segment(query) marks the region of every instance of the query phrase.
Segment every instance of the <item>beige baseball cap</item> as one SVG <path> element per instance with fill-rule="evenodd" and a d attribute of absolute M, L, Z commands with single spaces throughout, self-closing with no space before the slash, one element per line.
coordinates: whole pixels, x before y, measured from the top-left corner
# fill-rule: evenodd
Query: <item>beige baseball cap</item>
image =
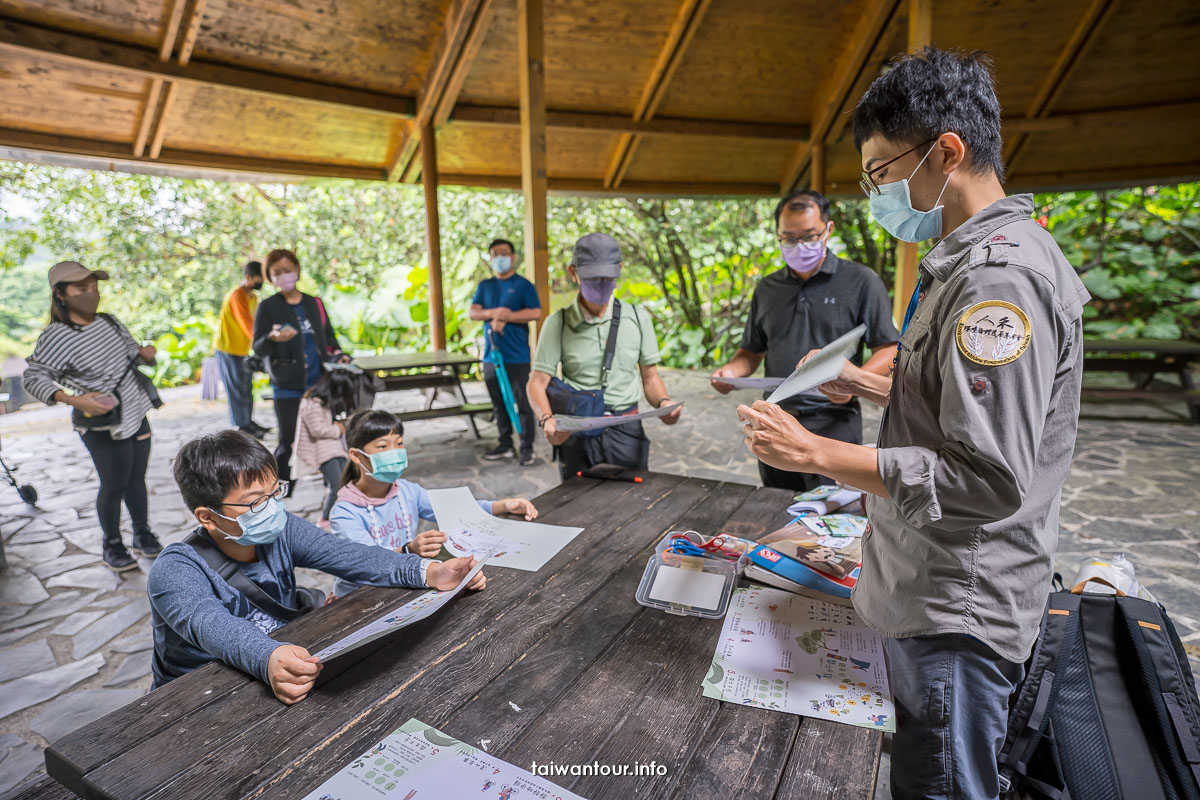
<path fill-rule="evenodd" d="M 91 270 L 76 261 L 62 261 L 51 267 L 48 273 L 49 284 L 53 287 L 62 282 L 75 282 L 85 279 L 90 276 L 94 276 L 99 280 L 109 280 L 109 274 L 103 270 Z"/>

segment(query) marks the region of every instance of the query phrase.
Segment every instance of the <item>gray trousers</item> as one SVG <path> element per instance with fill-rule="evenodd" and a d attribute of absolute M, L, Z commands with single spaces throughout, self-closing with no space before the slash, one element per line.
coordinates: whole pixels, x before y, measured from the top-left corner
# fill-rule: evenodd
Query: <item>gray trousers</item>
<path fill-rule="evenodd" d="M 895 703 L 897 728 L 893 740 L 891 774 L 892 800 L 996 800 L 999 795 L 998 757 L 1006 735 L 1010 696 L 1024 675 L 1024 665 L 1006 660 L 981 641 L 964 634 L 946 634 L 898 639 L 885 637 L 891 687 Z"/>
<path fill-rule="evenodd" d="M 340 486 L 341 475 L 347 464 L 347 459 L 343 457 L 336 457 L 323 462 L 319 467 L 328 491 L 322 512 L 321 519 L 328 520 L 332 508 L 336 501 L 336 496 Z"/>
<path fill-rule="evenodd" d="M 216 350 L 218 373 L 225 387 L 229 406 L 231 423 L 238 428 L 245 428 L 252 420 L 253 401 L 252 374 L 247 365 L 247 357 L 238 356 Z"/>

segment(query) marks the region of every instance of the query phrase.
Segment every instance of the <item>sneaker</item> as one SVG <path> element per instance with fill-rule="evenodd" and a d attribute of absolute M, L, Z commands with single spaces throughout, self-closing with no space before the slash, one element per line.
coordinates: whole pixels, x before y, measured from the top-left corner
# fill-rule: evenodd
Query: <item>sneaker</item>
<path fill-rule="evenodd" d="M 264 437 L 264 433 L 256 427 L 246 426 L 241 426 L 237 430 L 261 441 Z"/>
<path fill-rule="evenodd" d="M 134 533 L 131 549 L 143 557 L 152 559 L 157 557 L 162 551 L 162 545 L 154 534 L 150 532 L 140 534 Z"/>
<path fill-rule="evenodd" d="M 115 546 L 104 545 L 103 554 L 103 558 L 107 566 L 115 572 L 121 572 L 137 568 L 137 563 L 122 543 Z"/>
<path fill-rule="evenodd" d="M 520 466 L 525 467 L 534 465 L 536 461 L 534 454 L 531 452 L 527 453 L 522 453 L 519 460 Z"/>
<path fill-rule="evenodd" d="M 482 457 L 486 460 L 498 460 L 514 457 L 513 447 L 500 445 L 484 453 Z"/>

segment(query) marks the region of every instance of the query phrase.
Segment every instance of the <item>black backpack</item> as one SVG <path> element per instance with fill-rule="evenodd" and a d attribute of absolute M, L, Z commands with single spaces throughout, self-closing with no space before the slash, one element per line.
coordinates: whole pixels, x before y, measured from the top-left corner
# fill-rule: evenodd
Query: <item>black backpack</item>
<path fill-rule="evenodd" d="M 1050 593 L 1038 640 L 1026 667 L 1026 675 L 1011 706 L 1006 739 L 1000 757 L 1001 787 L 1022 796 L 1054 800 L 1200 800 L 1200 707 L 1191 669 L 1174 626 L 1162 606 L 1132 597 L 1061 592 Z"/>

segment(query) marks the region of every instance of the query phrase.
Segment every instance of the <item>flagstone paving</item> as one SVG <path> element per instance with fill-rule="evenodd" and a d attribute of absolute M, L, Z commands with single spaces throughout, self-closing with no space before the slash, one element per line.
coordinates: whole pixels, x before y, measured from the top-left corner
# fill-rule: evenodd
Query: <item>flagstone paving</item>
<path fill-rule="evenodd" d="M 8 485 L 0 485 L 0 528 L 9 567 L 0 574 L 0 794 L 42 770 L 41 752 L 51 740 L 125 703 L 149 689 L 151 643 L 145 577 L 151 562 L 140 560 L 138 570 L 116 575 L 102 565 L 94 502 L 97 479 L 87 454 L 61 407 L 33 408 L 0 418 L 4 457 L 20 467 L 20 481 L 35 484 L 41 497 L 37 510 L 22 504 Z M 1086 555 L 1123 551 L 1132 555 L 1141 581 L 1170 610 L 1198 670 L 1200 641 L 1200 427 L 1164 422 L 1134 422 L 1097 418 L 1129 411 L 1125 406 L 1088 406 L 1063 499 L 1058 569 L 1069 581 Z M 674 430 L 652 422 L 646 426 L 653 443 L 651 469 L 693 476 L 757 482 L 757 468 L 741 445 L 733 405 L 754 400 L 752 391 L 724 397 L 710 391 L 704 374 L 667 370 L 665 380 L 673 397 L 687 401 L 684 415 Z M 484 439 L 474 440 L 462 418 L 411 423 L 407 432 L 411 476 L 430 487 L 468 485 L 478 497 L 535 496 L 559 482 L 544 441 L 538 441 L 536 466 L 521 469 L 513 461 L 485 462 L 478 457 L 494 443 L 494 426 L 481 423 Z M 151 525 L 165 544 L 181 540 L 192 528 L 171 476 L 171 458 L 187 438 L 227 427 L 225 403 L 201 400 L 197 386 L 163 392 L 168 405 L 153 414 L 154 443 L 148 474 Z M 302 474 L 288 510 L 315 520 L 325 493 L 319 475 Z M 395 410 L 417 408 L 425 398 L 412 391 L 381 395 L 376 403 Z M 319 573 L 301 569 L 300 582 L 328 590 L 333 580 Z M 873 441 L 880 417 L 869 407 L 866 412 L 866 440 Z M 487 399 L 481 384 L 466 385 L 471 401 Z M 259 422 L 274 425 L 269 405 L 255 410 Z M 886 798 L 886 754 L 878 797 Z"/>

